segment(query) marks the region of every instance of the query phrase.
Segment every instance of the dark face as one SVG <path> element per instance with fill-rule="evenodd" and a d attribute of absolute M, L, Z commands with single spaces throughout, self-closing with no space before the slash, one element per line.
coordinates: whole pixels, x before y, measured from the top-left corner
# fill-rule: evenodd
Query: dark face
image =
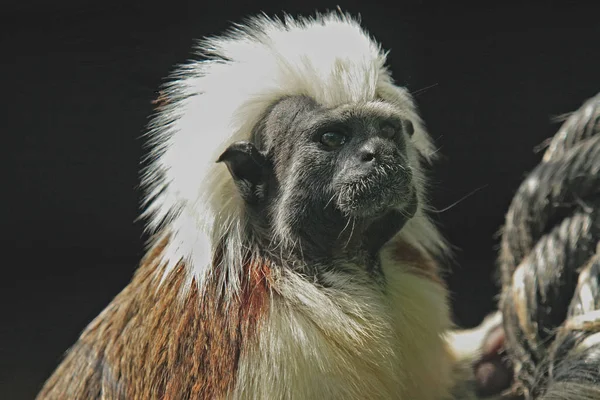
<path fill-rule="evenodd" d="M 295 96 L 281 100 L 272 107 L 256 127 L 251 142 L 239 142 L 230 146 L 218 160 L 226 163 L 246 204 L 250 218 L 259 235 L 270 235 L 261 239 L 276 246 L 292 247 L 319 258 L 336 256 L 353 250 L 362 249 L 375 252 L 399 230 L 416 209 L 416 191 L 407 155 L 408 141 L 413 130 L 410 122 L 399 117 L 390 105 L 380 102 L 327 109 L 306 96 Z"/>

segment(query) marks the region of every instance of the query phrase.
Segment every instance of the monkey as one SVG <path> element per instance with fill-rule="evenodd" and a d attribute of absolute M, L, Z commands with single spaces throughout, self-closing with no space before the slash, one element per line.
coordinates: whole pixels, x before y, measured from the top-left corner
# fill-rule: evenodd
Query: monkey
<path fill-rule="evenodd" d="M 498 355 L 498 345 L 485 352 L 490 332 L 502 325 L 497 314 L 472 331 L 457 331 L 452 323 L 448 293 L 440 265 L 451 256 L 450 247 L 429 215 L 427 165 L 435 159 L 435 150 L 409 90 L 394 83 L 381 47 L 350 14 L 329 12 L 306 18 L 255 16 L 222 35 L 203 39 L 199 52 L 203 59 L 181 66 L 160 94 L 159 109 L 149 128 L 149 155 L 141 178 L 145 193 L 143 217 L 151 239 L 133 279 L 88 326 L 41 389 L 37 399 L 390 399 L 411 400 L 476 399 L 486 395 L 499 396 L 503 387 L 488 394 L 478 386 L 477 366 L 486 361 L 481 354 Z"/>

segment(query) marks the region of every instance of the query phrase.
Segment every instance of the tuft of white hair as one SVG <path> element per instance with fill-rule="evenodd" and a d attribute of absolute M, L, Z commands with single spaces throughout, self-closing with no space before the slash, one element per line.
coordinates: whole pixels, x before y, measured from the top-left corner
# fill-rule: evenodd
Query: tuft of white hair
<path fill-rule="evenodd" d="M 412 140 L 417 151 L 427 159 L 433 156 L 433 147 L 408 91 L 395 85 L 385 65 L 387 53 L 361 27 L 359 21 L 346 14 L 327 13 L 308 18 L 273 19 L 263 15 L 251 19 L 222 36 L 205 39 L 198 48 L 202 61 L 193 61 L 178 69 L 172 82 L 164 90 L 170 101 L 152 120 L 149 131 L 150 165 L 143 171 L 142 180 L 145 194 L 143 218 L 147 219 L 147 229 L 157 240 L 169 234 L 169 241 L 163 255 L 168 271 L 184 260 L 190 278 L 201 286 L 214 268 L 229 268 L 229 288 L 236 293 L 240 283 L 236 281 L 245 250 L 242 243 L 244 225 L 241 200 L 225 166 L 214 162 L 233 141 L 248 140 L 253 127 L 269 106 L 282 97 L 292 95 L 307 95 L 327 107 L 384 99 L 402 110 L 413 122 L 415 130 Z M 425 215 L 422 207 L 401 232 L 414 243 L 433 253 L 443 253 L 446 245 L 435 227 Z M 213 253 L 220 242 L 225 252 L 221 265 L 213 266 Z"/>

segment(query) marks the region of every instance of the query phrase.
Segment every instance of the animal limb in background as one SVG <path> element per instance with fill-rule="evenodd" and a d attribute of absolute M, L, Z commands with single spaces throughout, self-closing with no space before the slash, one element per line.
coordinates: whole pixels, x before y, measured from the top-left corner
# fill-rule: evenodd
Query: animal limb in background
<path fill-rule="evenodd" d="M 147 193 L 145 217 L 154 241 L 131 282 L 86 329 L 42 389 L 38 399 L 152 399 L 211 399 L 215 398 L 252 399 L 473 399 L 477 391 L 473 363 L 479 356 L 486 332 L 469 336 L 469 347 L 453 348 L 460 335 L 452 335 L 447 290 L 439 274 L 437 260 L 444 260 L 448 250 L 443 237 L 427 215 L 426 177 L 423 163 L 433 159 L 433 147 L 408 90 L 394 84 L 380 46 L 349 16 L 333 13 L 309 18 L 278 20 L 258 17 L 220 37 L 206 39 L 200 47 L 207 60 L 182 67 L 173 83 L 164 89 L 159 111 L 151 126 L 151 163 L 142 176 Z"/>

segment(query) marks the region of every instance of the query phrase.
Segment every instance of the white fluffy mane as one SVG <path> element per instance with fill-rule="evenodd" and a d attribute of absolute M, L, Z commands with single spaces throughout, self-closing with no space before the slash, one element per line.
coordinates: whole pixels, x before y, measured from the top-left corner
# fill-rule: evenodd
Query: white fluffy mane
<path fill-rule="evenodd" d="M 238 25 L 226 35 L 203 40 L 198 50 L 204 61 L 193 61 L 178 70 L 173 81 L 165 90 L 170 102 L 154 119 L 150 127 L 151 163 L 142 175 L 142 184 L 146 191 L 144 216 L 149 230 L 157 239 L 166 234 L 171 234 L 164 256 L 169 269 L 184 259 L 191 275 L 201 286 L 211 269 L 213 250 L 227 232 L 226 255 L 222 266 L 238 271 L 243 250 L 242 243 L 241 202 L 226 167 L 215 162 L 228 145 L 235 141 L 248 139 L 253 126 L 271 104 L 283 96 L 305 94 L 326 106 L 372 101 L 378 97 L 397 105 L 414 123 L 415 133 L 412 139 L 416 149 L 428 159 L 433 154 L 432 146 L 409 93 L 405 89 L 395 86 L 385 65 L 386 53 L 360 26 L 359 22 L 347 15 L 331 13 L 308 18 L 277 20 L 262 16 L 251 19 L 244 25 Z M 404 229 L 402 235 L 431 252 L 443 251 L 445 246 L 437 230 L 423 213 L 422 208 Z M 237 283 L 229 282 L 235 290 Z"/>

